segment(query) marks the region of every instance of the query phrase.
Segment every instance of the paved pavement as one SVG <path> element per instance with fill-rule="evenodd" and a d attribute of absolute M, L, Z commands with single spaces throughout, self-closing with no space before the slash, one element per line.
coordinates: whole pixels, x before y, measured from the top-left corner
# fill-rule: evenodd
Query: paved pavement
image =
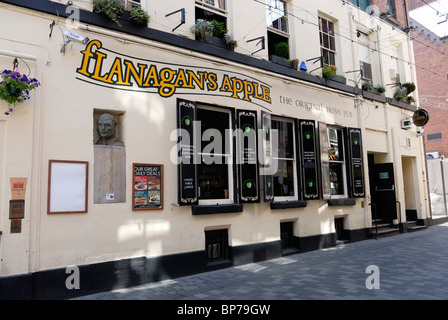
<path fill-rule="evenodd" d="M 432 226 L 425 230 L 393 236 L 376 240 L 372 239 L 325 249 L 282 257 L 277 259 L 230 268 L 108 292 L 80 297 L 75 300 L 303 300 L 326 300 L 330 299 L 355 300 L 448 300 L 448 223 Z"/>

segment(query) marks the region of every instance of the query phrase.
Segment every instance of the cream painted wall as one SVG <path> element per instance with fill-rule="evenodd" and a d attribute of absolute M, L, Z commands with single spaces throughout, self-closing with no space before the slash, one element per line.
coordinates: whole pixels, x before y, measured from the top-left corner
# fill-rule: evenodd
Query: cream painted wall
<path fill-rule="evenodd" d="M 181 91 L 169 98 L 161 98 L 158 94 L 112 89 L 87 83 L 76 70 L 81 64 L 83 45 L 75 43 L 68 44 L 65 54 L 59 52 L 63 37 L 55 27 L 52 37 L 48 38 L 48 26 L 56 17 L 0 4 L 0 49 L 34 56 L 31 73 L 43 82 L 32 98 L 7 118 L 0 116 L 0 133 L 6 132 L 6 139 L 0 137 L 0 158 L 0 177 L 2 181 L 0 203 L 3 231 L 0 242 L 1 264 L 1 276 L 24 273 L 53 268 L 141 256 L 153 257 L 170 254 L 204 249 L 204 230 L 229 226 L 230 245 L 234 246 L 280 240 L 280 221 L 296 221 L 295 234 L 301 237 L 335 232 L 334 217 L 346 216 L 346 226 L 353 230 L 369 227 L 367 199 L 358 199 L 354 207 L 329 207 L 325 201 L 309 201 L 306 208 L 270 211 L 268 203 L 245 204 L 243 213 L 192 216 L 190 208 L 177 207 L 177 169 L 168 156 L 176 143 L 170 140 L 170 132 L 176 128 L 176 98 L 180 97 L 220 106 L 256 110 L 268 109 L 273 114 L 320 121 L 343 126 L 362 127 L 364 138 L 365 177 L 367 186 L 367 152 L 380 149 L 371 128 L 380 128 L 381 136 L 387 131 L 388 150 L 395 148 L 391 159 L 398 162 L 402 155 L 421 157 L 422 152 L 418 147 L 421 142 L 414 132 L 400 130 L 400 120 L 412 113 L 386 105 L 376 106 L 366 100 L 361 104 L 354 103 L 354 95 L 329 90 L 272 74 L 183 50 L 176 52 L 176 48 L 130 38 L 123 39 L 119 32 L 107 35 L 81 28 L 77 32 L 90 38 L 100 40 L 108 55 L 104 65 L 106 71 L 115 56 L 112 51 L 166 66 L 170 63 L 186 65 L 195 70 L 213 68 L 219 76 L 226 73 L 267 83 L 271 86 L 272 103 L 260 103 L 261 107 L 238 99 L 202 95 L 200 91 Z M 123 111 L 123 135 L 126 148 L 126 203 L 112 204 L 93 204 L 93 175 L 94 161 L 93 138 L 93 109 Z M 90 161 L 88 214 L 47 214 L 48 164 L 49 159 Z M 303 60 L 319 55 L 318 30 L 315 24 L 319 12 L 337 17 L 340 32 L 347 32 L 351 7 L 341 5 L 340 1 L 320 1 L 307 2 L 306 12 L 301 8 L 302 2 L 293 1 L 294 14 L 307 21 L 303 24 L 295 18 L 291 19 L 295 30 L 293 51 Z M 159 211 L 131 211 L 132 163 L 149 163 L 164 164 L 164 209 Z M 229 0 L 229 9 L 235 10 L 235 16 L 230 18 L 231 29 L 239 43 L 238 52 L 249 54 L 257 48 L 253 43 L 246 44 L 247 39 L 266 34 L 264 6 L 252 1 L 239 2 Z M 21 234 L 9 235 L 8 207 L 10 198 L 9 181 L 10 176 L 29 177 L 25 216 Z M 150 27 L 166 31 L 177 23 L 175 18 L 165 18 L 165 14 L 187 5 L 187 24 L 175 32 L 191 37 L 188 24 L 192 23 L 193 1 L 161 3 L 156 1 L 147 1 L 152 18 Z M 355 68 L 351 55 L 352 45 L 347 39 L 339 39 L 342 71 Z M 9 30 L 20 30 L 19 21 L 26 21 L 36 32 L 11 34 Z M 13 62 L 11 57 L 0 54 L 2 68 Z M 404 138 L 411 138 L 411 147 L 398 143 Z M 260 58 L 267 58 L 266 51 L 255 55 Z M 356 19 L 364 21 L 366 15 L 360 14 Z M 423 168 L 417 163 L 417 173 Z M 0 101 L 0 107 L 5 108 L 5 103 Z M 421 198 L 423 188 L 419 183 Z"/>

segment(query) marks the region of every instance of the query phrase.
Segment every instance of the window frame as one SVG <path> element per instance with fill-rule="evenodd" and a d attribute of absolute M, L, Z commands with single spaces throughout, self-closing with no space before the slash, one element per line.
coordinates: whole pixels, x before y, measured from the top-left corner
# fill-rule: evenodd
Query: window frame
<path fill-rule="evenodd" d="M 299 196 L 299 191 L 298 170 L 297 166 L 299 158 L 297 147 L 297 131 L 296 120 L 292 118 L 289 118 L 272 115 L 271 120 L 271 128 L 273 128 L 272 124 L 274 121 L 292 123 L 292 131 L 293 141 L 292 146 L 294 157 L 292 158 L 279 158 L 277 152 L 277 157 L 274 157 L 275 153 L 273 151 L 272 157 L 272 161 L 283 160 L 288 161 L 292 161 L 293 175 L 294 196 L 275 196 L 275 186 L 273 192 L 273 202 L 294 201 L 302 200 Z M 274 179 L 276 173 L 281 169 L 278 166 L 277 172 L 272 175 Z M 278 148 L 278 139 L 276 143 Z M 279 139 L 278 133 L 276 138 Z M 274 142 L 271 146 L 275 146 Z"/>
<path fill-rule="evenodd" d="M 336 59 L 337 53 L 335 33 L 335 25 L 334 21 L 332 21 L 324 17 L 320 16 L 318 18 L 319 27 L 319 31 L 320 49 L 323 62 L 323 65 L 336 65 Z M 324 46 L 324 36 L 328 37 L 328 41 L 329 47 Z M 325 61 L 325 56 L 326 58 L 325 52 L 329 52 L 328 56 L 330 61 Z M 327 31 L 328 29 L 331 32 L 326 32 L 323 28 L 323 23 L 325 22 Z M 333 43 L 334 49 L 331 48 L 331 43 Z M 331 25 L 331 31 L 329 28 Z M 330 42 L 332 38 L 333 42 Z M 332 60 L 330 57 L 332 54 Z"/>
<path fill-rule="evenodd" d="M 235 167 L 234 163 L 235 151 L 235 145 L 232 132 L 235 128 L 233 120 L 233 115 L 234 113 L 232 109 L 212 106 L 204 104 L 198 103 L 196 108 L 210 111 L 223 113 L 228 115 L 228 126 L 225 130 L 225 137 L 223 137 L 225 147 L 229 147 L 228 150 L 221 150 L 225 153 L 219 154 L 202 152 L 205 146 L 212 142 L 206 140 L 203 144 L 201 132 L 198 132 L 197 138 L 197 145 L 202 147 L 196 151 L 198 158 L 204 155 L 218 156 L 222 156 L 225 160 L 224 164 L 227 164 L 228 172 L 227 171 L 228 187 L 228 198 L 205 199 L 201 199 L 199 168 L 197 173 L 198 185 L 198 205 L 234 204 L 235 202 Z M 201 121 L 198 114 L 196 121 Z M 228 146 L 226 144 L 228 140 Z"/>
<path fill-rule="evenodd" d="M 330 182 L 331 184 L 331 165 L 336 164 L 341 167 L 342 173 L 343 193 L 334 194 L 332 193 L 333 187 L 330 185 L 330 199 L 345 199 L 349 197 L 348 179 L 347 168 L 347 163 L 349 162 L 347 158 L 347 146 L 346 139 L 344 131 L 344 128 L 336 126 L 331 125 L 327 125 L 328 150 L 332 149 L 331 148 L 330 130 L 335 130 L 336 132 L 340 132 L 340 135 L 337 134 L 337 138 L 338 148 L 342 147 L 342 153 L 339 149 L 339 154 L 342 154 L 342 160 L 333 160 L 328 156 L 329 169 L 330 173 Z M 339 142 L 339 136 L 341 140 Z"/>

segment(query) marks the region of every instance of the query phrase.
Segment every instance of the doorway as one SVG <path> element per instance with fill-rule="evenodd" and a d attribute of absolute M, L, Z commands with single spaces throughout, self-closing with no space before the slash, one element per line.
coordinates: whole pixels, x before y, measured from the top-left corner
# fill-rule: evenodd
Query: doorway
<path fill-rule="evenodd" d="M 394 219 L 397 219 L 397 208 L 395 190 L 395 184 L 394 167 L 393 163 L 375 163 L 375 154 L 368 154 L 368 159 L 369 179 L 371 195 L 371 212 L 373 221 L 381 221 L 389 223 L 392 223 Z"/>

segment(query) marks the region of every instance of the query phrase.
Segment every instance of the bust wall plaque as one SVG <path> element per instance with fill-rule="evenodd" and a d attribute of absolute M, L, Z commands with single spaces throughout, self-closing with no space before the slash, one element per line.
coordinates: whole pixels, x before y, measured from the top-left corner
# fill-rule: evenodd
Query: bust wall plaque
<path fill-rule="evenodd" d="M 97 113 L 94 118 L 96 131 L 94 149 L 95 158 L 94 163 L 94 204 L 109 203 L 122 203 L 126 202 L 126 157 L 125 146 L 121 139 L 117 133 L 118 124 L 117 120 L 118 116 L 108 113 Z"/>

